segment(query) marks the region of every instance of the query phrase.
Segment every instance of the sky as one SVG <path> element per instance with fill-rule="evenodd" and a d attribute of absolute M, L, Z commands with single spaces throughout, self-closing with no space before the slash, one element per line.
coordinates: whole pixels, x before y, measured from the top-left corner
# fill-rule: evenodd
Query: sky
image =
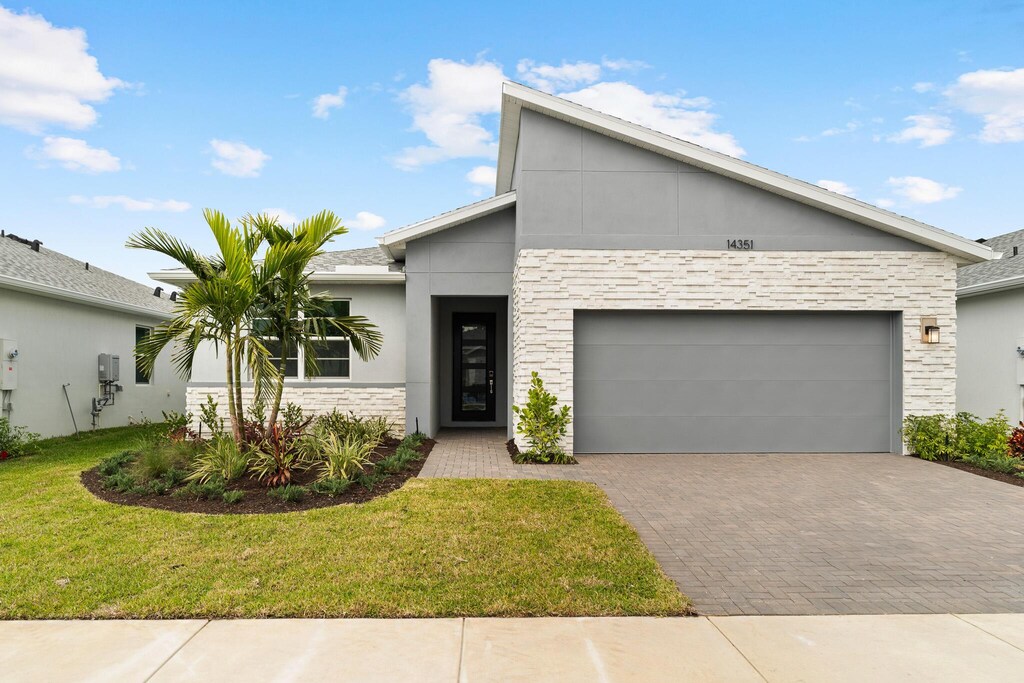
<path fill-rule="evenodd" d="M 501 81 L 517 81 L 972 238 L 1024 228 L 1024 1 L 688 2 L 349 3 L 345 2 L 0 2 L 0 228 L 148 284 L 146 272 L 174 265 L 158 255 L 124 249 L 127 236 L 147 226 L 161 228 L 209 252 L 213 247 L 201 210 L 216 207 L 231 217 L 268 210 L 287 223 L 330 208 L 350 229 L 332 248 L 370 247 L 381 233 L 493 195 Z"/>

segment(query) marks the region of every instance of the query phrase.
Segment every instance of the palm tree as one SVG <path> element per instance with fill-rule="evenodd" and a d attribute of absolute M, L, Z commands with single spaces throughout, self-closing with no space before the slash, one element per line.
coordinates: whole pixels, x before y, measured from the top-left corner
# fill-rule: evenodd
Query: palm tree
<path fill-rule="evenodd" d="M 302 350 L 304 358 L 304 373 L 307 378 L 319 375 L 317 342 L 322 341 L 330 334 L 348 338 L 352 348 L 363 361 L 378 356 L 382 346 L 382 336 L 376 326 L 363 316 L 335 316 L 327 295 L 313 293 L 310 286 L 310 260 L 322 252 L 324 245 L 332 239 L 347 233 L 339 218 L 331 211 L 323 211 L 302 221 L 291 229 L 283 228 L 275 218 L 263 215 L 245 219 L 266 239 L 268 247 L 263 263 L 272 276 L 263 281 L 258 298 L 260 329 L 264 336 L 264 343 L 273 337 L 280 346 L 274 398 L 266 427 L 270 431 L 277 422 L 283 395 L 286 360 L 293 350 Z"/>
<path fill-rule="evenodd" d="M 196 352 L 203 343 L 212 343 L 217 350 L 224 346 L 230 422 L 235 442 L 241 444 L 243 428 L 242 365 L 246 365 L 252 373 L 256 394 L 261 395 L 274 388 L 277 372 L 260 337 L 251 331 L 259 293 L 276 272 L 271 269 L 287 265 L 286 255 L 278 256 L 272 264 L 255 265 L 253 260 L 264 241 L 263 233 L 244 220 L 239 227 L 233 227 L 221 212 L 205 209 L 204 217 L 218 245 L 219 254 L 209 257 L 160 230 L 148 228 L 131 236 L 125 245 L 129 248 L 147 249 L 171 257 L 194 275 L 195 281 L 187 285 L 177 300 L 174 316 L 162 324 L 136 346 L 135 353 L 143 373 L 150 376 L 158 356 L 167 345 L 176 342 L 171 361 L 182 378 L 190 379 Z"/>

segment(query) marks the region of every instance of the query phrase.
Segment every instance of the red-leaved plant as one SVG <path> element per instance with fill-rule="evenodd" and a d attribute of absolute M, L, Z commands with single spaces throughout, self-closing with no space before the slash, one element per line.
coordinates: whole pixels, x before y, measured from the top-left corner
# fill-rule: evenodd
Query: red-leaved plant
<path fill-rule="evenodd" d="M 1008 450 L 1010 455 L 1017 458 L 1024 459 L 1024 420 L 1019 425 L 1012 430 L 1008 440 Z"/>

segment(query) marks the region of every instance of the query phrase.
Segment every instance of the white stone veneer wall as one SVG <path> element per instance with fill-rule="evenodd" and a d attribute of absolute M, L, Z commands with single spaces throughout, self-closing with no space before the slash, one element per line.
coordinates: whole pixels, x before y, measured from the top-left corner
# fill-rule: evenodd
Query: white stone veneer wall
<path fill-rule="evenodd" d="M 865 251 L 737 252 L 662 250 L 598 250 L 526 249 L 519 251 L 514 273 L 513 298 L 513 398 L 516 405 L 525 403 L 531 372 L 537 370 L 547 386 L 564 404 L 573 405 L 573 310 L 620 310 L 903 311 L 903 414 L 951 413 L 955 410 L 956 262 L 952 256 L 937 252 L 869 252 Z M 937 317 L 942 342 L 934 346 L 920 341 L 920 317 Z M 571 425 L 565 448 L 572 450 Z"/>
<path fill-rule="evenodd" d="M 346 413 L 350 411 L 362 417 L 385 416 L 395 424 L 398 431 L 403 429 L 405 421 L 405 387 L 371 387 L 286 385 L 283 396 L 282 407 L 290 401 L 302 407 L 307 417 L 314 414 L 328 413 L 335 409 Z M 198 429 L 200 408 L 206 401 L 207 395 L 211 395 L 218 404 L 218 411 L 227 423 L 227 388 L 189 385 L 186 390 L 186 410 L 193 414 L 194 428 Z M 251 404 L 254 391 L 250 388 L 243 388 L 243 401 L 246 406 Z"/>

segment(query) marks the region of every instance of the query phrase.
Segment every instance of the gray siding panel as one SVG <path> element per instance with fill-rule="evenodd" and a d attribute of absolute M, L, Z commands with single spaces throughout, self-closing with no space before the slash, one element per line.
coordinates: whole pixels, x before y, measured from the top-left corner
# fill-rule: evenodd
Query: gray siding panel
<path fill-rule="evenodd" d="M 574 330 L 575 452 L 886 452 L 892 448 L 893 338 L 892 313 L 809 313 L 577 311 Z"/>

